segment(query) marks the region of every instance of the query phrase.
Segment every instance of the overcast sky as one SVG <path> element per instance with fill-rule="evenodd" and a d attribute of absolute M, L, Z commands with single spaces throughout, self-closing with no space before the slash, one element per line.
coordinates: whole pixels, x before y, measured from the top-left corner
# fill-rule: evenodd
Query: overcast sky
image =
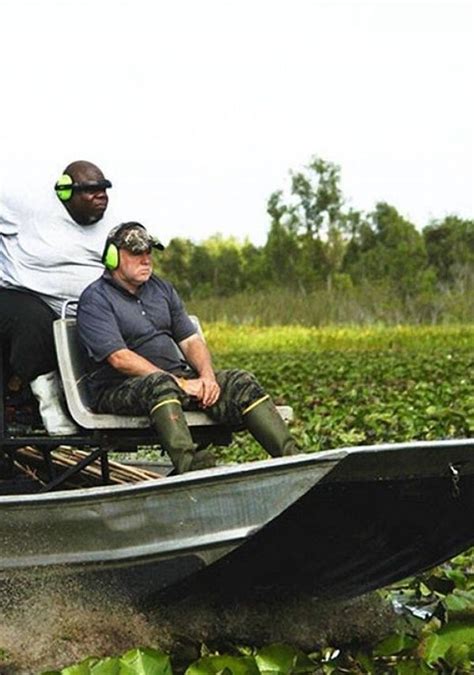
<path fill-rule="evenodd" d="M 140 220 L 165 241 L 176 235 L 200 241 L 217 232 L 262 244 L 270 227 L 265 205 L 271 192 L 289 186 L 288 170 L 301 170 L 314 154 L 341 165 L 343 193 L 355 209 L 370 210 L 378 200 L 387 201 L 419 226 L 450 213 L 473 218 L 473 3 L 465 1 L 393 0 L 167 0 L 0 0 L 0 60 L 2 91 L 0 110 L 0 172 L 22 172 L 25 191 L 38 174 L 50 175 L 53 182 L 67 163 L 78 158 L 95 161 L 115 184 L 110 194 L 122 219 Z"/>

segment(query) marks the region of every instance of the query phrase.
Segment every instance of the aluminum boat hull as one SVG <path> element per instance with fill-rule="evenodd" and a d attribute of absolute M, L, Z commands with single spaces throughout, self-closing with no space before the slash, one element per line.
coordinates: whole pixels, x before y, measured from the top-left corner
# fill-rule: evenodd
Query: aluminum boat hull
<path fill-rule="evenodd" d="M 437 564 L 474 545 L 474 440 L 463 440 L 349 448 L 219 468 L 127 486 L 101 487 L 42 494 L 0 497 L 0 581 L 21 574 L 32 580 L 36 575 L 69 576 L 109 583 L 140 604 L 191 594 L 210 593 L 220 597 L 238 597 L 274 589 L 280 592 L 307 593 L 322 597 L 349 597 L 380 587 Z"/>

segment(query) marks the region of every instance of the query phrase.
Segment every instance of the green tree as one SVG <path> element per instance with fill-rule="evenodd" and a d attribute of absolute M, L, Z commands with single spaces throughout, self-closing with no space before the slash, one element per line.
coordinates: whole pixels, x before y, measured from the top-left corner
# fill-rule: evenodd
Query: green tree
<path fill-rule="evenodd" d="M 213 274 L 212 289 L 214 294 L 218 296 L 227 296 L 240 291 L 243 287 L 242 274 L 242 269 L 241 246 L 235 238 L 224 238 L 220 235 L 209 238 L 205 244 L 212 257 L 213 265 Z"/>
<path fill-rule="evenodd" d="M 381 201 L 365 220 L 361 221 L 353 235 L 347 253 L 345 262 L 346 268 L 355 281 L 367 280 L 381 282 L 386 282 L 405 297 L 426 289 L 432 279 L 428 267 L 428 259 L 423 238 L 413 224 L 403 218 L 394 207 Z"/>
<path fill-rule="evenodd" d="M 214 277 L 213 264 L 214 263 L 212 255 L 205 243 L 194 245 L 193 248 L 190 263 L 189 271 L 190 297 L 205 297 L 212 294 Z"/>
<path fill-rule="evenodd" d="M 242 275 L 242 285 L 244 289 L 257 290 L 261 290 L 269 285 L 269 280 L 267 275 L 267 271 L 264 248 L 255 246 L 250 241 L 245 241 L 241 249 Z"/>
<path fill-rule="evenodd" d="M 174 238 L 169 243 L 163 252 L 154 252 L 154 265 L 158 275 L 161 275 L 173 283 L 185 299 L 190 297 L 191 289 L 190 268 L 194 245 L 190 240 L 179 238 Z"/>
<path fill-rule="evenodd" d="M 438 281 L 451 284 L 463 278 L 474 276 L 474 220 L 464 220 L 451 214 L 441 221 L 434 221 L 423 230 L 423 234 L 426 246 L 429 264 L 435 269 Z"/>
<path fill-rule="evenodd" d="M 281 277 L 306 289 L 316 286 L 323 278 L 331 287 L 333 276 L 342 269 L 347 241 L 346 233 L 354 218 L 354 212 L 344 210 L 344 201 L 340 185 L 340 169 L 337 165 L 314 156 L 302 172 L 290 172 L 291 180 L 289 197 L 285 199 L 282 191 L 273 192 L 268 202 L 267 210 L 272 219 L 271 227 L 266 251 L 274 268 L 278 263 L 277 274 Z"/>
<path fill-rule="evenodd" d="M 298 232 L 302 231 L 315 238 L 319 237 L 324 230 L 328 233 L 332 228 L 340 229 L 344 228 L 343 201 L 342 192 L 340 188 L 340 169 L 337 165 L 314 156 L 304 172 L 291 172 L 291 194 L 294 199 L 294 204 L 288 207 L 289 212 L 295 215 L 298 223 Z"/>
<path fill-rule="evenodd" d="M 272 222 L 271 226 L 264 249 L 267 273 L 267 277 L 273 284 L 292 287 L 297 283 L 297 274 L 299 254 L 299 247 L 296 234 L 280 222 L 276 220 Z"/>

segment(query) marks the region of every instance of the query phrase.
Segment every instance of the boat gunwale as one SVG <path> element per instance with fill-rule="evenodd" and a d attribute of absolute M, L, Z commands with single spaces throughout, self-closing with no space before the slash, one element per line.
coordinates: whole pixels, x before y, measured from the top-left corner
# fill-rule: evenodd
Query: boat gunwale
<path fill-rule="evenodd" d="M 337 464 L 345 458 L 359 454 L 392 453 L 402 450 L 470 449 L 474 450 L 474 438 L 470 439 L 455 439 L 428 441 L 415 441 L 344 447 L 318 452 L 304 453 L 288 457 L 260 460 L 239 464 L 225 465 L 175 476 L 167 476 L 142 482 L 125 485 L 113 485 L 82 488 L 37 494 L 4 495 L 0 497 L 0 506 L 11 507 L 18 505 L 30 505 L 54 502 L 59 503 L 64 502 L 68 503 L 101 499 L 110 495 L 117 498 L 149 491 L 156 493 L 166 492 L 170 490 L 185 489 L 204 483 L 234 480 L 262 473 L 284 472 L 290 468 L 302 468 L 307 465 L 331 463 Z M 426 475 L 429 467 L 425 466 L 421 475 Z"/>
<path fill-rule="evenodd" d="M 302 468 L 307 465 L 316 464 L 321 466 L 327 463 L 337 463 L 345 457 L 347 453 L 343 451 L 331 451 L 317 453 L 308 453 L 282 458 L 275 458 L 239 464 L 224 465 L 209 469 L 191 472 L 175 476 L 166 476 L 137 483 L 88 487 L 36 494 L 4 495 L 0 497 L 0 506 L 29 505 L 37 503 L 42 504 L 50 502 L 75 502 L 92 499 L 102 499 L 108 495 L 116 497 L 127 496 L 131 494 L 151 491 L 155 493 L 173 491 L 211 482 L 217 483 L 255 475 L 286 472 L 287 468 L 294 465 Z"/>

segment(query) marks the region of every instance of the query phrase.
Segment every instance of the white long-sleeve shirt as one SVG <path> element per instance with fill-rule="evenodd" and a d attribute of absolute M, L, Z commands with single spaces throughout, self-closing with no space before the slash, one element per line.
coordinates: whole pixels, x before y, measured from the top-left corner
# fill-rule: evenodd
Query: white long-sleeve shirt
<path fill-rule="evenodd" d="M 85 287 L 100 276 L 104 269 L 101 258 L 108 232 L 120 221 L 114 219 L 109 207 L 103 218 L 95 224 L 84 226 L 75 222 L 55 194 L 53 185 L 44 185 L 42 189 L 23 189 L 22 194 L 12 193 L 0 194 L 0 287 L 31 291 L 38 294 L 58 315 L 65 300 L 77 301 Z"/>

